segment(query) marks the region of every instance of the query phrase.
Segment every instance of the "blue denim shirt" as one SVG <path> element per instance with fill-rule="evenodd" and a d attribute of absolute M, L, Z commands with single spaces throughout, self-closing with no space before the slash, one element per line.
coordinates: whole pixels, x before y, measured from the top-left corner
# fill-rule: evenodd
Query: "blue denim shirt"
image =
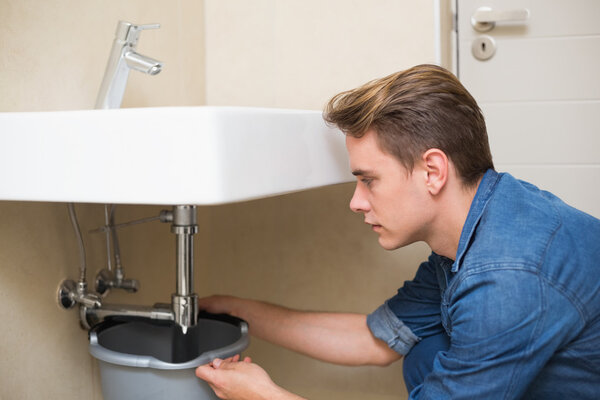
<path fill-rule="evenodd" d="M 461 234 L 456 259 L 452 260 L 433 253 L 419 268 L 413 281 L 408 282 L 391 298 L 366 319 L 371 331 L 400 354 L 406 354 L 414 344 L 423 338 L 445 331 L 450 337 L 450 349 L 437 353 L 431 374 L 410 395 L 410 399 L 515 399 L 600 399 L 600 221 L 567 205 L 553 195 L 525 182 L 517 180 L 510 175 L 488 170 L 480 183 Z"/>

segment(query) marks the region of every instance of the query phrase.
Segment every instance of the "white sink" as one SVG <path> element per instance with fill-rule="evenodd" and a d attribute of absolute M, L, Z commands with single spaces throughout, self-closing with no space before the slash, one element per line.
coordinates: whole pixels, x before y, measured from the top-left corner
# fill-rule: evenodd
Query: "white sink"
<path fill-rule="evenodd" d="M 42 112 L 0 113 L 0 200 L 7 200 L 147 204 L 179 204 L 212 205 L 253 199 L 333 184 L 352 181 L 342 133 L 325 125 L 319 111 L 228 107 L 161 107 L 157 108 Z"/>

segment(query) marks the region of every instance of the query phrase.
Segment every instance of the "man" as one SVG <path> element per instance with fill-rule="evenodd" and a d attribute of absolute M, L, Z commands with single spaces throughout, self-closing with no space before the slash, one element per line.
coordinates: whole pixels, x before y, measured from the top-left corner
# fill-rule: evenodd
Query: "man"
<path fill-rule="evenodd" d="M 326 107 L 325 120 L 338 126 L 345 134 L 352 172 L 358 179 L 350 206 L 353 211 L 363 213 L 383 248 L 391 250 L 422 240 L 432 248 L 431 257 L 418 268 L 415 278 L 370 315 L 314 313 L 296 311 L 260 302 L 217 295 L 200 301 L 201 307 L 211 312 L 233 314 L 248 321 L 253 335 L 322 360 L 345 365 L 386 365 L 404 356 L 405 379 L 412 399 L 500 398 L 593 399 L 600 391 L 600 221 L 563 203 L 551 194 L 505 174 L 494 172 L 484 120 L 474 99 L 451 73 L 433 65 L 421 65 L 335 96 Z M 290 399 L 299 398 L 274 384 L 260 366 L 237 357 L 197 368 L 197 375 L 208 382 L 220 397 L 227 399 Z"/>

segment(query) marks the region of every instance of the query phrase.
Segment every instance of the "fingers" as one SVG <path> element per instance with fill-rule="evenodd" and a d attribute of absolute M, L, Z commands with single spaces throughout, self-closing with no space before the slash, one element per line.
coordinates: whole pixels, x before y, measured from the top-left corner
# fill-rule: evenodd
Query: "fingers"
<path fill-rule="evenodd" d="M 224 362 L 237 362 L 239 359 L 239 355 L 234 356 L 230 357 L 229 357 L 220 361 Z M 219 360 L 221 359 L 216 359 L 213 360 L 213 364 L 215 360 Z M 220 362 L 219 363 L 220 365 Z"/>
<path fill-rule="evenodd" d="M 237 354 L 231 357 L 230 357 L 223 360 L 218 358 L 214 359 L 211 363 L 208 363 L 215 368 L 219 368 L 224 362 L 227 363 L 236 363 L 240 361 L 241 355 Z M 246 362 L 251 362 L 251 360 L 249 357 L 245 357 L 243 361 Z"/>
<path fill-rule="evenodd" d="M 226 369 L 236 363 L 240 362 L 241 356 L 238 354 L 234 356 L 226 359 L 215 358 L 212 362 L 200 366 L 196 368 L 195 373 L 197 377 L 204 380 L 208 382 L 212 382 L 214 380 L 217 369 Z M 246 363 L 252 363 L 251 357 L 244 357 L 243 362 Z"/>
<path fill-rule="evenodd" d="M 214 378 L 214 374 L 215 372 L 213 367 L 209 364 L 205 364 L 200 366 L 196 368 L 195 373 L 197 377 L 208 382 L 212 382 Z"/>
<path fill-rule="evenodd" d="M 209 296 L 211 297 L 207 297 L 198 299 L 198 308 L 201 310 L 208 311 L 206 312 L 216 313 L 216 308 L 215 303 L 218 303 L 218 297 L 216 296 Z"/>
<path fill-rule="evenodd" d="M 230 400 L 237 399 L 280 398 L 283 390 L 274 383 L 264 369 L 256 364 L 252 363 L 250 357 L 244 357 L 242 361 L 240 356 L 237 355 L 226 359 L 215 358 L 211 363 L 201 366 L 196 369 L 196 376 L 206 382 L 212 389 L 219 398 Z"/>
<path fill-rule="evenodd" d="M 221 390 L 217 381 L 217 375 L 218 371 L 214 368 L 213 368 L 212 364 L 207 364 L 197 367 L 195 371 L 196 376 L 206 382 L 219 398 L 223 399 L 225 397 Z"/>
<path fill-rule="evenodd" d="M 231 314 L 231 302 L 235 300 L 234 296 L 217 295 L 213 295 L 208 297 L 198 299 L 198 305 L 199 309 L 210 313 L 217 314 Z"/>
<path fill-rule="evenodd" d="M 219 358 L 215 358 L 212 362 L 208 363 L 209 364 L 202 365 L 196 368 L 196 376 L 204 380 L 209 381 L 213 379 L 215 375 L 215 371 L 223 366 L 237 361 L 233 361 L 236 357 L 231 357 L 224 360 Z M 239 360 L 239 355 L 237 357 Z"/>
<path fill-rule="evenodd" d="M 238 353 L 237 355 L 224 359 L 216 358 L 210 363 L 197 367 L 195 371 L 195 375 L 207 383 L 219 398 L 230 398 L 224 394 L 228 392 L 224 390 L 224 377 L 223 373 L 229 373 L 225 371 L 235 370 L 238 363 L 239 365 L 240 356 Z M 244 362 L 249 362 L 249 357 L 245 357 Z"/>

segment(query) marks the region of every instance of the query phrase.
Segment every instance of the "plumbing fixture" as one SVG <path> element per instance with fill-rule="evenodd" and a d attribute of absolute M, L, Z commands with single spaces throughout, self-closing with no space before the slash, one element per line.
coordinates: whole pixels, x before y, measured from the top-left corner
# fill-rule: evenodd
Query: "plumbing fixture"
<path fill-rule="evenodd" d="M 173 321 L 174 315 L 170 304 L 157 303 L 153 306 L 126 305 L 118 304 L 104 304 L 100 307 L 96 307 L 84 305 L 80 306 L 80 321 L 83 328 L 90 329 L 108 318 L 115 317 L 121 317 L 132 318 L 130 317 L 153 319 L 151 320 Z"/>
<path fill-rule="evenodd" d="M 118 238 L 116 231 L 119 228 L 160 220 L 162 222 L 172 222 L 172 212 L 167 210 L 162 210 L 159 215 L 140 219 L 119 224 L 114 224 L 116 205 L 105 205 L 105 225 L 96 229 L 90 230 L 89 233 L 97 233 L 104 232 L 106 235 L 107 267 L 98 272 L 95 281 L 95 290 L 103 297 L 107 295 L 110 289 L 118 288 L 135 293 L 139 288 L 139 282 L 134 279 L 125 279 L 120 256 L 120 250 Z M 113 273 L 112 260 L 114 255 L 115 271 Z M 111 236 L 113 244 L 111 248 Z M 112 249 L 114 247 L 114 254 Z"/>
<path fill-rule="evenodd" d="M 175 322 L 181 326 L 184 334 L 186 333 L 187 329 L 196 325 L 198 314 L 198 297 L 193 291 L 193 235 L 198 232 L 198 227 L 196 224 L 196 207 L 188 205 L 174 206 L 173 213 L 173 222 L 171 230 L 176 236 L 176 269 L 177 267 L 176 292 L 172 296 L 172 302 Z"/>
<path fill-rule="evenodd" d="M 196 206 L 190 205 L 179 205 L 173 207 L 173 211 L 163 210 L 157 218 L 147 218 L 143 220 L 153 220 L 158 218 L 161 222 L 172 223 L 171 230 L 176 236 L 176 291 L 171 297 L 171 304 L 158 303 L 151 307 L 113 304 L 104 304 L 97 306 L 82 305 L 79 310 L 83 327 L 89 328 L 109 317 L 122 316 L 131 316 L 162 320 L 174 320 L 182 329 L 185 334 L 188 329 L 196 325 L 198 320 L 198 297 L 193 291 L 194 284 L 193 279 L 193 235 L 197 233 L 198 227 L 196 223 L 197 215 Z M 135 222 L 121 225 L 129 225 Z"/>
<path fill-rule="evenodd" d="M 58 299 L 59 303 L 63 308 L 67 309 L 79 304 L 83 307 L 90 308 L 97 308 L 101 307 L 101 302 L 100 297 L 93 293 L 87 292 L 87 284 L 84 282 L 79 282 L 75 283 L 73 280 L 65 279 L 60 283 L 58 294 Z"/>
<path fill-rule="evenodd" d="M 127 279 L 125 278 L 120 255 L 120 248 L 115 224 L 114 222 L 116 205 L 105 205 L 105 224 L 107 259 L 107 268 L 103 269 L 97 274 L 95 282 L 95 290 L 102 296 L 106 295 L 110 289 L 114 288 L 123 289 L 129 292 L 135 293 L 139 288 L 139 282 L 134 279 Z M 113 273 L 112 260 L 113 256 L 115 268 Z M 111 252 L 111 238 L 113 243 Z"/>
<path fill-rule="evenodd" d="M 59 287 L 59 304 L 65 309 L 71 308 L 78 304 L 80 305 L 80 317 L 82 326 L 88 329 L 108 318 L 120 316 L 129 317 L 142 317 L 160 320 L 173 320 L 181 327 L 183 333 L 198 323 L 198 295 L 194 293 L 193 268 L 193 235 L 197 233 L 198 227 L 196 223 L 197 216 L 196 205 L 179 205 L 173 207 L 172 211 L 163 210 L 158 217 L 147 218 L 143 221 L 159 219 L 163 222 L 171 224 L 171 232 L 176 235 L 176 291 L 171 297 L 171 304 L 157 303 L 153 307 L 104 303 L 95 293 L 87 293 L 86 285 L 77 284 L 71 280 L 64 280 Z M 99 230 L 110 229 L 105 226 Z M 130 225 L 135 222 L 120 225 Z"/>
<path fill-rule="evenodd" d="M 193 235 L 197 233 L 198 227 L 196 223 L 197 215 L 196 206 L 190 205 L 179 205 L 173 207 L 172 211 L 163 210 L 158 218 L 163 222 L 172 223 L 170 231 L 176 235 L 176 291 L 171 297 L 171 304 L 158 303 L 151 307 L 114 304 L 103 304 L 98 307 L 83 305 L 79 308 L 82 325 L 88 329 L 109 317 L 142 317 L 160 320 L 173 320 L 182 328 L 183 333 L 187 332 L 188 328 L 194 327 L 198 321 L 198 296 L 194 293 L 193 270 Z"/>
<path fill-rule="evenodd" d="M 117 269 L 115 273 L 110 270 L 105 268 L 98 272 L 95 281 L 95 289 L 98 294 L 102 296 L 107 295 L 110 289 L 123 289 L 128 292 L 133 293 L 137 292 L 139 289 L 139 281 L 135 279 L 125 279 L 122 269 Z"/>
<path fill-rule="evenodd" d="M 98 94 L 95 109 L 111 109 L 120 107 L 127 82 L 129 70 L 133 69 L 147 74 L 154 75 L 158 74 L 162 69 L 163 63 L 154 59 L 138 54 L 136 51 L 137 44 L 142 30 L 153 29 L 157 29 L 161 26 L 157 24 L 135 25 L 125 21 L 119 21 L 117 25 L 115 36 L 103 80 Z"/>
<path fill-rule="evenodd" d="M 80 257 L 80 274 L 78 282 L 68 279 L 63 280 L 59 286 L 58 295 L 58 300 L 60 305 L 65 308 L 70 308 L 77 304 L 94 308 L 100 307 L 101 303 L 99 296 L 94 293 L 90 293 L 87 289 L 86 274 L 87 267 L 85 250 L 81 233 L 77 219 L 73 203 L 69 203 L 68 208 L 70 220 L 77 238 Z"/>

